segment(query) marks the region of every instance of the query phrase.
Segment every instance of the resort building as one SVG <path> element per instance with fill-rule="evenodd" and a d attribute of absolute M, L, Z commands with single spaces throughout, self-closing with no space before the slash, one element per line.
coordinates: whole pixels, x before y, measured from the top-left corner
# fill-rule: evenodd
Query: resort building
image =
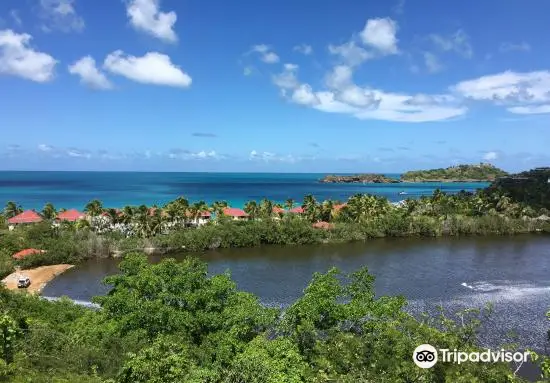
<path fill-rule="evenodd" d="M 301 206 L 299 206 L 294 208 L 288 211 L 291 213 L 298 214 L 303 214 L 304 210 Z"/>
<path fill-rule="evenodd" d="M 210 212 L 205 210 L 205 211 L 200 212 L 199 216 L 195 218 L 191 218 L 191 214 L 189 211 L 185 214 L 191 219 L 191 224 L 195 225 L 200 226 L 204 225 L 211 221 L 211 214 Z"/>
<path fill-rule="evenodd" d="M 250 217 L 249 216 L 244 210 L 236 208 L 229 208 L 229 207 L 223 209 L 223 215 L 228 217 L 232 217 L 234 221 L 235 220 L 246 220 Z"/>
<path fill-rule="evenodd" d="M 85 214 L 75 209 L 71 209 L 63 212 L 58 213 L 57 217 L 56 218 L 58 221 L 62 221 L 75 222 L 79 220 L 87 218 Z"/>
<path fill-rule="evenodd" d="M 8 220 L 8 226 L 9 230 L 13 230 L 16 225 L 24 224 L 28 224 L 40 222 L 43 220 L 41 216 L 33 210 L 27 210 L 9 219 Z"/>

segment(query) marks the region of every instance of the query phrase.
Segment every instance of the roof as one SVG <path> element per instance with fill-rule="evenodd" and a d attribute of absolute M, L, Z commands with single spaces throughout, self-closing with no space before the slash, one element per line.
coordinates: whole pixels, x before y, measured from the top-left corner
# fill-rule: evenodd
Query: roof
<path fill-rule="evenodd" d="M 15 224 L 32 223 L 41 222 L 42 218 L 39 214 L 32 210 L 27 210 L 9 219 L 8 218 L 8 223 L 11 224 Z"/>
<path fill-rule="evenodd" d="M 202 211 L 200 213 L 201 218 L 202 217 L 210 217 L 211 215 L 210 211 L 206 210 Z M 186 211 L 186 216 L 189 217 L 191 216 L 191 212 L 189 211 L 190 210 Z"/>
<path fill-rule="evenodd" d="M 321 222 L 317 222 L 312 225 L 314 227 L 312 228 L 327 229 L 331 229 L 335 226 L 333 224 L 323 221 L 319 221 Z"/>
<path fill-rule="evenodd" d="M 85 217 L 85 214 L 78 211 L 79 210 L 73 209 L 71 209 L 66 211 L 58 213 L 57 218 L 58 220 L 62 220 L 74 222 Z"/>
<path fill-rule="evenodd" d="M 300 214 L 304 212 L 304 209 L 300 206 L 294 208 L 288 211 L 292 213 L 296 213 Z"/>
<path fill-rule="evenodd" d="M 22 259 L 30 255 L 38 254 L 43 253 L 46 251 L 32 248 L 28 248 L 13 254 L 12 258 L 17 259 Z"/>
<path fill-rule="evenodd" d="M 227 216 L 238 217 L 248 217 L 248 214 L 241 209 L 235 208 L 224 208 L 223 210 L 223 214 Z"/>
<path fill-rule="evenodd" d="M 276 206 L 274 207 L 273 208 L 273 212 L 277 214 L 281 213 L 281 214 L 286 212 L 286 210 L 280 207 Z"/>

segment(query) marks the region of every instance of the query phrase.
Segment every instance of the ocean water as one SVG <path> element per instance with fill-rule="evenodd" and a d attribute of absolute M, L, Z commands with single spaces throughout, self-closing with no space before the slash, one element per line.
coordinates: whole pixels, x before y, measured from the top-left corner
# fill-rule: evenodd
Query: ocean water
<path fill-rule="evenodd" d="M 319 200 L 330 199 L 342 201 L 357 193 L 368 193 L 384 196 L 393 201 L 398 201 L 407 197 L 416 198 L 423 195 L 429 195 L 437 188 L 450 193 L 455 193 L 461 190 L 473 191 L 486 187 L 488 183 L 410 183 L 388 184 L 325 184 L 318 181 L 327 174 L 311 173 L 207 173 L 141 172 L 44 172 L 2 171 L 0 175 L 0 203 L 2 207 L 7 201 L 14 201 L 25 208 L 40 209 L 49 201 L 59 208 L 70 208 L 83 209 L 86 203 L 94 199 L 100 199 L 106 207 L 121 207 L 127 205 L 162 205 L 180 196 L 184 197 L 192 202 L 202 200 L 208 203 L 218 200 L 225 200 L 233 207 L 242 207 L 246 201 L 266 198 L 281 203 L 290 197 L 300 204 L 305 194 L 312 194 Z M 397 179 L 400 174 L 386 174 Z M 406 197 L 398 193 L 402 191 L 407 192 Z"/>

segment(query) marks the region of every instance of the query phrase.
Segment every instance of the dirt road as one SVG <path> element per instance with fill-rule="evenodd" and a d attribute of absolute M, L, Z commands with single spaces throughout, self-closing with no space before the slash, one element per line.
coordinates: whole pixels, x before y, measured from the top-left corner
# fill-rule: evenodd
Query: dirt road
<path fill-rule="evenodd" d="M 65 264 L 58 264 L 60 265 L 42 266 L 37 268 L 24 270 L 18 270 L 4 278 L 2 281 L 7 288 L 11 290 L 18 290 L 17 282 L 20 277 L 29 277 L 31 281 L 30 286 L 26 289 L 20 289 L 32 293 L 40 294 L 46 284 L 60 274 L 73 267 L 73 265 Z"/>

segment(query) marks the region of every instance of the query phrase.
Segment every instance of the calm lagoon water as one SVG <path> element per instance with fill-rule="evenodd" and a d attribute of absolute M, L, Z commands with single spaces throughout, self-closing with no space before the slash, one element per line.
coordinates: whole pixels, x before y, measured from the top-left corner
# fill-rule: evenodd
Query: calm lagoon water
<path fill-rule="evenodd" d="M 325 184 L 318 182 L 325 174 L 299 173 L 286 174 L 280 173 L 156 173 L 134 172 L 0 172 L 0 201 L 2 205 L 9 201 L 14 201 L 26 208 L 40 209 L 49 201 L 57 207 L 82 209 L 91 199 L 100 199 L 106 207 L 121 207 L 126 205 L 155 204 L 161 205 L 180 196 L 184 196 L 191 201 L 203 200 L 209 203 L 218 200 L 226 200 L 233 206 L 243 206 L 246 201 L 267 198 L 281 203 L 290 198 L 300 202 L 306 194 L 312 194 L 319 199 L 344 200 L 356 193 L 370 193 L 384 196 L 395 202 L 404 198 L 397 193 L 404 191 L 408 193 L 407 198 L 430 194 L 437 188 L 453 193 L 463 189 L 473 191 L 488 185 L 484 183 L 435 183 L 367 184 Z M 393 178 L 400 174 L 391 174 Z"/>

